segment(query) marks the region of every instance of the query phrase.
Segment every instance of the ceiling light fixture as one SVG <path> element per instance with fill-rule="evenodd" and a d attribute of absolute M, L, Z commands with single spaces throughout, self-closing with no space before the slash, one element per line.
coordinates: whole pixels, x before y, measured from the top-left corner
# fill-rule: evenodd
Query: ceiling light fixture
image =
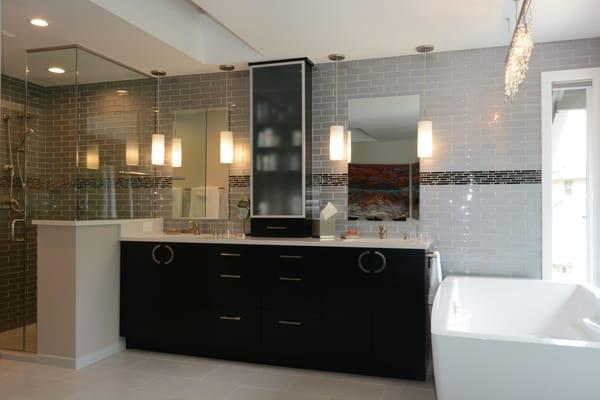
<path fill-rule="evenodd" d="M 45 19 L 39 18 L 33 18 L 28 22 L 33 25 L 37 27 L 46 27 L 49 25 L 47 21 Z"/>
<path fill-rule="evenodd" d="M 524 0 L 519 13 L 518 10 L 518 4 L 519 0 L 515 0 L 516 22 L 505 64 L 505 98 L 507 101 L 512 100 L 519 90 L 520 86 L 527 76 L 529 60 L 534 46 L 533 38 L 531 28 L 531 17 L 530 10 L 531 0 Z"/>
<path fill-rule="evenodd" d="M 224 65 L 219 66 L 220 70 L 225 71 L 225 104 L 227 116 L 227 131 L 220 131 L 220 164 L 232 164 L 234 159 L 234 152 L 233 133 L 231 129 L 230 116 L 230 106 L 228 102 L 228 88 L 229 72 L 234 70 L 234 65 Z"/>
<path fill-rule="evenodd" d="M 52 73 L 59 74 L 64 74 L 66 72 L 65 69 L 64 69 L 60 67 L 52 67 L 48 68 L 48 71 Z"/>
<path fill-rule="evenodd" d="M 417 144 L 417 154 L 418 158 L 428 158 L 432 157 L 432 144 L 433 140 L 432 133 L 432 120 L 426 120 L 426 108 L 425 101 L 426 103 L 427 77 L 427 53 L 434 51 L 434 45 L 427 45 L 421 45 L 416 48 L 417 52 L 423 54 L 424 58 L 423 68 L 424 81 L 423 94 L 421 102 L 423 111 L 422 117 L 418 122 L 417 131 L 418 129 Z"/>
<path fill-rule="evenodd" d="M 123 96 L 128 95 L 128 91 L 123 89 L 120 89 L 115 91 L 115 94 L 119 96 Z"/>
<path fill-rule="evenodd" d="M 329 159 L 335 161 L 344 160 L 345 152 L 346 149 L 344 137 L 344 126 L 339 124 L 337 117 L 338 105 L 338 67 L 339 61 L 344 61 L 345 56 L 341 54 L 331 54 L 327 57 L 332 61 L 335 62 L 335 86 L 334 97 L 335 95 L 334 124 L 330 128 L 330 133 L 329 148 L 330 152 Z"/>

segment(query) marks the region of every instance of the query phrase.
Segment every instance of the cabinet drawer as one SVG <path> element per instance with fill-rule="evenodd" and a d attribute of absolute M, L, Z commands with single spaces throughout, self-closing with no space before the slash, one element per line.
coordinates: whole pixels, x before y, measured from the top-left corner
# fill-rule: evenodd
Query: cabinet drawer
<path fill-rule="evenodd" d="M 263 237 L 307 237 L 311 235 L 311 221 L 303 218 L 251 218 L 251 232 L 252 236 Z"/>
<path fill-rule="evenodd" d="M 280 247 L 264 258 L 267 264 L 263 276 L 263 306 L 267 308 L 273 308 L 297 310 L 317 310 L 320 304 L 319 283 L 314 257 L 311 251 L 296 247 Z"/>
<path fill-rule="evenodd" d="M 274 310 L 265 310 L 263 313 L 263 344 L 270 358 L 274 358 L 276 361 L 286 363 L 312 359 L 320 353 L 321 345 L 320 346 L 322 331 L 322 314 L 298 311 Z"/>
<path fill-rule="evenodd" d="M 215 250 L 211 257 L 211 304 L 216 305 L 236 305 L 250 307 L 258 307 L 260 304 L 260 295 L 258 271 L 257 266 L 252 262 L 250 246 L 244 246 L 243 248 L 235 247 L 227 247 Z"/>
<path fill-rule="evenodd" d="M 258 309 L 244 307 L 230 306 L 212 308 L 209 314 L 209 324 L 211 328 L 211 348 L 213 345 L 219 355 L 232 355 L 236 357 L 238 352 L 247 352 L 258 347 L 260 340 L 260 322 Z"/>

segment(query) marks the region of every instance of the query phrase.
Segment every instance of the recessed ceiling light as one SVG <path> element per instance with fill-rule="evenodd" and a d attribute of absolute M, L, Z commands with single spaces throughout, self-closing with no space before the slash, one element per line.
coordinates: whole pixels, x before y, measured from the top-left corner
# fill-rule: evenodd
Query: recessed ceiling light
<path fill-rule="evenodd" d="M 49 25 L 47 21 L 43 19 L 39 18 L 32 18 L 30 21 L 31 24 L 38 27 L 46 27 Z"/>
<path fill-rule="evenodd" d="M 61 74 L 65 73 L 65 69 L 58 67 L 51 67 L 47 69 L 49 72 L 57 74 Z"/>
<path fill-rule="evenodd" d="M 116 95 L 123 96 L 127 95 L 129 91 L 121 89 L 120 90 L 116 90 Z"/>

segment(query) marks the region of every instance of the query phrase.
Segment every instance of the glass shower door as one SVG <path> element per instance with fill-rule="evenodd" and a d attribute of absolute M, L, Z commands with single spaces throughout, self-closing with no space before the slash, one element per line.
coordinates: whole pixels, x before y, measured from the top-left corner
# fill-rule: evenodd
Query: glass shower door
<path fill-rule="evenodd" d="M 0 129 L 1 137 L 1 161 L 0 210 L 1 214 L 0 235 L 0 349 L 19 351 L 35 351 L 36 338 L 35 331 L 35 278 L 31 279 L 31 272 L 35 273 L 35 258 L 31 266 L 31 258 L 27 255 L 31 251 L 35 252 L 35 240 L 31 248 L 29 231 L 26 227 L 27 216 L 26 181 L 26 140 L 25 133 L 29 126 L 29 119 L 33 117 L 27 114 L 25 103 L 26 83 L 2 75 L 2 124 Z M 34 297 L 30 299 L 32 292 Z"/>

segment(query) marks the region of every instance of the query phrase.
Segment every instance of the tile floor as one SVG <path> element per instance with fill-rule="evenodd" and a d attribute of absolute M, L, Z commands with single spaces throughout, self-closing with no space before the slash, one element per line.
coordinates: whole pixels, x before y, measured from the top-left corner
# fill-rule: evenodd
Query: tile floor
<path fill-rule="evenodd" d="M 259 365 L 137 351 L 126 351 L 112 356 L 93 365 L 76 371 L 62 368 L 8 360 L 0 360 L 0 400 L 149 400 L 357 400 L 436 400 L 432 382 L 417 382 Z"/>

